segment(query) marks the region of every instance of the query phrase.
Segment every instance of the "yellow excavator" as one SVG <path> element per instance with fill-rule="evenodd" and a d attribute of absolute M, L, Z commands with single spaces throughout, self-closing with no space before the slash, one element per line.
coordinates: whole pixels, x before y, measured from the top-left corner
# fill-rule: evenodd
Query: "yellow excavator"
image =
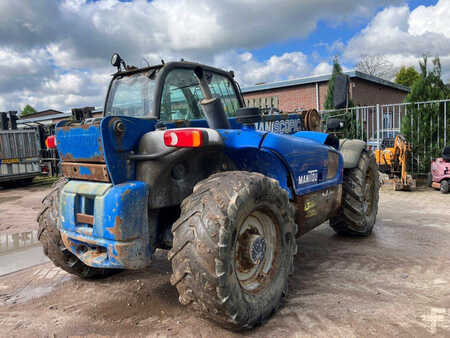
<path fill-rule="evenodd" d="M 381 149 L 375 151 L 376 160 L 380 171 L 389 175 L 389 178 L 393 180 L 394 190 L 398 191 L 402 190 L 407 192 L 416 188 L 416 181 L 407 171 L 407 163 L 408 155 L 411 151 L 411 147 L 409 143 L 403 135 L 397 135 L 394 140 L 393 138 L 383 139 L 381 146 Z"/>

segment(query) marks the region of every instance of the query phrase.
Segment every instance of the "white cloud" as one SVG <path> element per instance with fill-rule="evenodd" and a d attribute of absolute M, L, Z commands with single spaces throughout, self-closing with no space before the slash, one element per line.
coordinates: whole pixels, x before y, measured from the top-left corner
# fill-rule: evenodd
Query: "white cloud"
<path fill-rule="evenodd" d="M 284 53 L 280 56 L 274 55 L 264 61 L 258 61 L 251 53 L 247 52 L 239 54 L 234 52 L 223 53 L 216 56 L 214 63 L 217 66 L 223 67 L 226 69 L 233 69 L 239 82 L 243 86 L 253 85 L 257 83 L 276 81 L 287 79 L 292 79 L 308 75 L 311 73 L 313 67 L 308 63 L 308 57 L 301 52 Z"/>
<path fill-rule="evenodd" d="M 450 26 L 448 22 L 450 10 L 450 0 L 441 0 L 434 6 L 420 6 L 412 11 L 406 6 L 386 8 L 375 16 L 373 20 L 357 35 L 348 42 L 343 54 L 346 61 L 358 62 L 361 54 L 372 55 L 383 55 L 397 67 L 404 65 L 412 65 L 417 67 L 419 61 L 423 55 L 440 56 L 443 69 L 443 76 L 445 80 L 450 80 Z"/>
<path fill-rule="evenodd" d="M 19 1 L 0 1 L 0 110 L 30 103 L 38 109 L 52 108 L 65 109 L 80 105 L 101 103 L 111 71 L 108 64 L 112 52 L 119 52 L 132 64 L 143 65 L 143 57 L 154 63 L 159 63 L 160 59 L 171 60 L 184 58 L 236 70 L 243 84 L 252 84 L 263 81 L 272 81 L 308 75 L 312 72 L 327 69 L 323 63 L 315 69 L 310 63 L 307 56 L 300 51 L 273 56 L 265 60 L 258 60 L 248 51 L 292 38 L 302 38 L 308 36 L 315 28 L 319 21 L 337 24 L 369 17 L 382 3 L 371 0 L 360 0 L 357 5 L 351 0 L 336 1 L 324 0 L 309 1 L 287 0 L 282 1 L 268 0 L 165 0 L 122 2 L 118 0 L 87 1 L 83 0 L 23 0 Z M 391 0 L 390 3 L 399 3 L 403 0 Z M 338 43 L 332 48 L 341 48 Z"/>
<path fill-rule="evenodd" d="M 316 66 L 313 71 L 312 74 L 315 75 L 329 74 L 332 72 L 333 66 L 330 64 L 326 62 L 322 62 Z"/>

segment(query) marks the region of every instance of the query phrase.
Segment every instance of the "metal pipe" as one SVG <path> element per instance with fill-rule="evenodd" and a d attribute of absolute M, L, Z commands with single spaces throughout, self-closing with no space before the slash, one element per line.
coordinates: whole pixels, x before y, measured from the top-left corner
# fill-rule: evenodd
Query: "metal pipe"
<path fill-rule="evenodd" d="M 320 104 L 319 91 L 319 84 L 320 83 L 316 82 L 316 108 L 319 112 L 320 108 Z"/>
<path fill-rule="evenodd" d="M 141 160 L 155 160 L 163 156 L 165 156 L 178 150 L 182 148 L 171 148 L 171 149 L 163 151 L 158 153 L 152 154 L 132 154 L 127 157 L 131 160 L 143 161 Z"/>
<path fill-rule="evenodd" d="M 447 144 L 447 102 L 445 102 L 444 105 L 444 146 L 448 145 Z"/>

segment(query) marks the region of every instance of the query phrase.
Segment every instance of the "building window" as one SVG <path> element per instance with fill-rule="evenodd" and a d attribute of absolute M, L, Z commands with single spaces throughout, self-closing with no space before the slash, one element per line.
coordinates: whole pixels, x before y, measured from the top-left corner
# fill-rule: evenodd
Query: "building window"
<path fill-rule="evenodd" d="M 257 107 L 262 109 L 265 108 L 274 108 L 278 109 L 279 107 L 279 100 L 278 96 L 263 96 L 258 98 L 248 99 L 246 101 L 247 107 Z"/>

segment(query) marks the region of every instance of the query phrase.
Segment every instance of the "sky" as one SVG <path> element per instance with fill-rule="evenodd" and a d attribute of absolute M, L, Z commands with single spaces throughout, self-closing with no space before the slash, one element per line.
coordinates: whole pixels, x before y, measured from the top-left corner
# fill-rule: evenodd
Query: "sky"
<path fill-rule="evenodd" d="M 444 81 L 450 82 L 450 0 L 413 1 L 401 0 L 139 0 L 126 1 L 112 0 L 0 0 L 0 111 L 21 110 L 28 103 L 37 110 L 54 109 L 68 112 L 73 107 L 94 106 L 101 107 L 114 69 L 110 64 L 111 55 L 116 51 L 130 64 L 139 66 L 182 59 L 199 62 L 234 71 L 241 87 L 255 84 L 329 73 L 336 55 L 345 70 L 353 69 L 363 55 L 383 56 L 397 69 L 404 65 L 417 67 L 423 55 L 440 56 Z"/>

